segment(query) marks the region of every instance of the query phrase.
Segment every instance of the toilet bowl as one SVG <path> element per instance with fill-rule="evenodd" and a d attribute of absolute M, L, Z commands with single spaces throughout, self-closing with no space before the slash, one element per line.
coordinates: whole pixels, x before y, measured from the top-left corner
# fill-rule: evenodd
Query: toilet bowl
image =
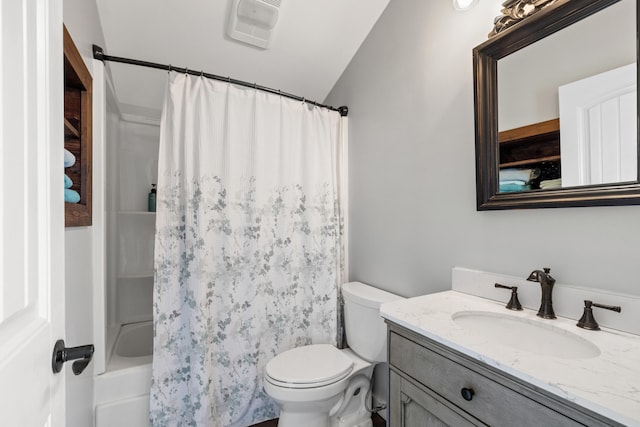
<path fill-rule="evenodd" d="M 267 394 L 277 402 L 280 407 L 279 427 L 296 426 L 321 427 L 342 425 L 338 423 L 331 424 L 331 418 L 337 419 L 343 413 L 339 410 L 349 404 L 345 400 L 347 389 L 350 384 L 357 384 L 357 389 L 352 390 L 351 395 L 356 392 L 364 398 L 369 388 L 369 383 L 374 365 L 359 357 L 349 349 L 340 350 L 329 344 L 302 346 L 283 353 L 270 361 L 265 370 L 264 388 Z M 367 410 L 360 423 L 342 424 L 357 427 L 370 427 L 370 414 Z"/>
<path fill-rule="evenodd" d="M 281 353 L 267 363 L 263 382 L 265 391 L 280 407 L 279 427 L 371 427 L 371 407 L 370 384 L 375 364 L 386 361 L 386 327 L 379 313 L 379 307 L 382 302 L 397 300 L 402 297 L 356 282 L 342 285 L 347 341 L 351 348 L 340 350 L 330 344 L 316 344 L 298 347 Z"/>

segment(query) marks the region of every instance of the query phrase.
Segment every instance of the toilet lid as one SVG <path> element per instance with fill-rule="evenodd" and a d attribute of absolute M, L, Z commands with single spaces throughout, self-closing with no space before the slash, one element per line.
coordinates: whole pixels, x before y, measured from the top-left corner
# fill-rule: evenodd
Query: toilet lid
<path fill-rule="evenodd" d="M 299 347 L 283 352 L 268 362 L 265 368 L 266 375 L 275 382 L 288 384 L 292 387 L 305 387 L 326 385 L 340 380 L 349 374 L 353 366 L 353 361 L 347 356 L 330 344 L 317 344 Z"/>

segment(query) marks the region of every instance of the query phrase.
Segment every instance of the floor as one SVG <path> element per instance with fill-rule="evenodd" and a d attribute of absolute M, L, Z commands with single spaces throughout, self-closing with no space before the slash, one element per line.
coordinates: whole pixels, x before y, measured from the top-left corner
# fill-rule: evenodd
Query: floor
<path fill-rule="evenodd" d="M 379 415 L 375 413 L 372 416 L 373 427 L 386 427 L 386 423 L 384 419 Z M 257 424 L 250 427 L 276 427 L 278 423 L 278 419 L 274 419 Z"/>

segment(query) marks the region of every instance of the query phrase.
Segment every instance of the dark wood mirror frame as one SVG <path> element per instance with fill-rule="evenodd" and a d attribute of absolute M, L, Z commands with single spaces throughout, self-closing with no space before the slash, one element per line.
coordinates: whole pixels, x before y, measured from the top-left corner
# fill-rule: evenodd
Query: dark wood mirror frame
<path fill-rule="evenodd" d="M 634 205 L 640 203 L 640 173 L 637 182 L 564 188 L 549 190 L 535 190 L 511 193 L 499 193 L 498 93 L 497 82 L 497 61 L 504 57 L 603 9 L 621 0 L 594 0 L 590 1 L 561 0 L 498 34 L 473 50 L 474 74 L 476 163 L 477 210 L 486 210 L 594 206 Z M 636 52 L 638 47 L 636 23 Z M 639 163 L 640 167 L 640 143 L 639 145 Z"/>

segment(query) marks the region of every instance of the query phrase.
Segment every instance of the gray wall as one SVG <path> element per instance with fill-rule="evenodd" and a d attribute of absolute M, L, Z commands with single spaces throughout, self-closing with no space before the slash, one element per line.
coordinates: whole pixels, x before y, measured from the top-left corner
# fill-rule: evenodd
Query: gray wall
<path fill-rule="evenodd" d="M 93 57 L 92 45 L 96 44 L 106 49 L 101 23 L 100 24 L 96 0 L 63 0 L 63 20 L 81 55 L 85 58 L 85 62 Z"/>
<path fill-rule="evenodd" d="M 450 1 L 392 0 L 389 5 L 326 100 L 330 105 L 348 105 L 350 121 L 350 277 L 409 297 L 450 288 L 451 267 L 461 266 L 522 277 L 534 269 L 549 266 L 558 282 L 631 294 L 640 295 L 637 267 L 640 263 L 640 206 L 549 209 L 476 212 L 475 187 L 472 48 L 485 40 L 502 0 L 483 0 L 469 12 L 455 12 Z"/>

